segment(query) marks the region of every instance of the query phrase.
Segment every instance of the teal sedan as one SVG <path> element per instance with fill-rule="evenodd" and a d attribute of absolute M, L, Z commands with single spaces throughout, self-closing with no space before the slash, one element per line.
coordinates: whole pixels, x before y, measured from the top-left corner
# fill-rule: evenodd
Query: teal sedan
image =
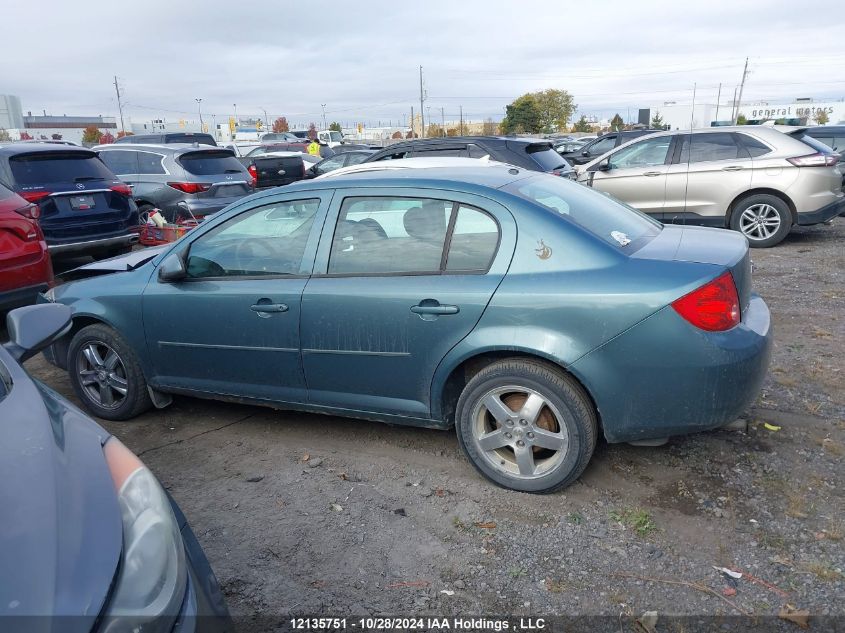
<path fill-rule="evenodd" d="M 79 398 L 97 417 L 127 420 L 152 407 L 166 407 L 176 394 L 444 429 L 454 427 L 465 454 L 481 474 L 500 486 L 536 493 L 558 490 L 578 478 L 589 462 L 600 433 L 610 442 L 644 442 L 720 427 L 736 419 L 756 398 L 769 362 L 772 339 L 768 307 L 752 290 L 748 245 L 743 235 L 718 229 L 663 225 L 606 196 L 562 178 L 494 163 L 472 167 L 368 171 L 299 183 L 245 197 L 170 246 L 142 251 L 73 271 L 76 280 L 54 288 L 42 298 L 73 307 L 73 329 L 47 351 L 48 359 L 67 370 Z"/>

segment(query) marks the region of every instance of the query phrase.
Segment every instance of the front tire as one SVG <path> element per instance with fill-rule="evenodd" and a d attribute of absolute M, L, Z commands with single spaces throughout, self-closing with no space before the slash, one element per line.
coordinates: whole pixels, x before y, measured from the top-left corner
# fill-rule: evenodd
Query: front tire
<path fill-rule="evenodd" d="M 540 361 L 509 359 L 491 364 L 473 377 L 461 393 L 456 410 L 456 431 L 460 445 L 473 466 L 485 477 L 501 487 L 532 493 L 549 493 L 566 487 L 578 478 L 587 466 L 595 448 L 597 433 L 597 416 L 588 397 L 579 384 L 563 372 Z"/>
<path fill-rule="evenodd" d="M 118 421 L 135 417 L 152 406 L 145 379 L 136 355 L 127 342 L 113 328 L 100 324 L 85 327 L 74 336 L 69 346 L 67 367 L 72 385 L 78 397 L 93 414 L 101 418 Z"/>
<path fill-rule="evenodd" d="M 730 228 L 741 232 L 748 240 L 751 247 L 763 248 L 772 247 L 783 241 L 792 228 L 792 215 L 788 206 L 783 200 L 775 196 L 767 194 L 757 194 L 743 198 L 737 202 L 731 215 Z"/>

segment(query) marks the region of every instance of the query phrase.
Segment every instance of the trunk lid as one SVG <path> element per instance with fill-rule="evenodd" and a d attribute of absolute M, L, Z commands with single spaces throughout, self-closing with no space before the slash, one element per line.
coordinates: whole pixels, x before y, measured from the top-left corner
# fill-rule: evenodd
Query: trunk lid
<path fill-rule="evenodd" d="M 187 152 L 179 156 L 177 161 L 192 181 L 209 185 L 208 189 L 194 194 L 199 199 L 232 198 L 243 197 L 251 192 L 251 177 L 247 171 L 231 150 L 225 149 L 199 149 L 194 151 Z"/>
<path fill-rule="evenodd" d="M 711 264 L 730 271 L 737 289 L 741 310 L 746 310 L 749 304 L 751 292 L 751 261 L 747 239 L 737 232 L 720 229 L 692 226 L 666 225 L 657 236 L 633 254 L 633 258 Z"/>

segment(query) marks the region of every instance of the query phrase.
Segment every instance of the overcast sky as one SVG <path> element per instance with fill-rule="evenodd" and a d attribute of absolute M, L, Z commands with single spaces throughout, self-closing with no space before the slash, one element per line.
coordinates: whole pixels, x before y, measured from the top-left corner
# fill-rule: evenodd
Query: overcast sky
<path fill-rule="evenodd" d="M 722 103 L 728 102 L 740 80 L 746 55 L 750 70 L 743 100 L 789 100 L 796 97 L 835 100 L 845 98 L 845 14 L 834 1 L 815 3 L 771 0 L 763 3 L 714 0 L 690 3 L 675 0 L 624 2 L 469 1 L 425 2 L 312 0 L 240 2 L 177 0 L 51 0 L 4 2 L 0 92 L 20 96 L 25 114 L 117 115 L 113 76 L 117 74 L 127 112 L 135 121 L 155 117 L 196 119 L 198 97 L 205 116 L 227 117 L 237 105 L 238 115 L 286 115 L 291 123 L 321 120 L 324 103 L 328 121 L 398 122 L 419 106 L 419 65 L 423 65 L 430 115 L 438 122 L 442 106 L 447 120 L 456 119 L 462 104 L 465 119 L 502 118 L 504 106 L 522 93 L 550 87 L 572 92 L 582 114 L 636 116 L 636 108 L 691 102 L 693 83 L 697 83 L 697 102 L 715 103 L 718 85 L 722 81 Z"/>

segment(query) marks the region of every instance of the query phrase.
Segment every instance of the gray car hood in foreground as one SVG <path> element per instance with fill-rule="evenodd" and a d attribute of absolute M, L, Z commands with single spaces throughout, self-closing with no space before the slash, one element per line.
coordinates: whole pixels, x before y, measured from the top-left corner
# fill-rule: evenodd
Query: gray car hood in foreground
<path fill-rule="evenodd" d="M 12 630 L 77 632 L 90 630 L 104 605 L 117 570 L 122 546 L 122 526 L 116 492 L 101 446 L 109 434 L 68 403 L 58 398 L 47 388 L 31 380 L 4 349 L 0 348 L 0 372 L 7 373 L 3 382 L 11 382 L 9 393 L 0 402 L 0 563 L 0 620 Z M 61 616 L 59 620 L 26 616 Z"/>
<path fill-rule="evenodd" d="M 131 271 L 149 261 L 168 248 L 170 244 L 145 248 L 123 255 L 90 263 L 68 271 L 60 275 L 61 281 L 70 281 L 107 274 Z"/>

